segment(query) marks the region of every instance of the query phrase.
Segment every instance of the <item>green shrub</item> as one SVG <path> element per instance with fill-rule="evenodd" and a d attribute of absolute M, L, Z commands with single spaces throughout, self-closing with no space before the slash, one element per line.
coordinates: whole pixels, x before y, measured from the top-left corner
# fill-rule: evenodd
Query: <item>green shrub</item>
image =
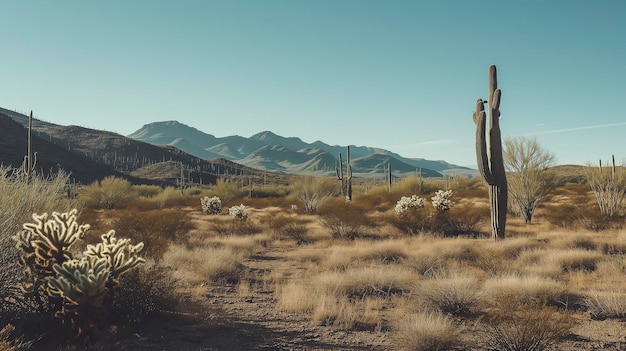
<path fill-rule="evenodd" d="M 135 197 L 130 181 L 112 176 L 108 176 L 99 182 L 97 181 L 84 187 L 80 193 L 80 197 L 87 206 L 92 207 L 98 207 L 106 209 L 112 209 L 117 207 Z"/>

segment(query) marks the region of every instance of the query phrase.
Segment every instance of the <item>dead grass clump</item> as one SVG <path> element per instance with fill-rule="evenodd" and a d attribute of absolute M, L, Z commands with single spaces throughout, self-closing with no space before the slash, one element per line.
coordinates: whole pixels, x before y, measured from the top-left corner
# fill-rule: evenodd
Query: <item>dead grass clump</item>
<path fill-rule="evenodd" d="M 206 246 L 216 248 L 226 248 L 230 249 L 243 257 L 249 256 L 257 252 L 260 248 L 268 245 L 273 240 L 268 234 L 255 234 L 257 235 L 245 236 L 237 236 L 219 237 L 207 240 L 203 244 Z"/>
<path fill-rule="evenodd" d="M 375 296 L 387 298 L 399 294 L 408 293 L 417 278 L 415 274 L 409 270 L 399 267 L 392 267 L 385 266 L 381 267 L 372 267 L 350 268 L 342 272 L 337 271 L 329 272 L 323 272 L 314 277 L 312 285 L 321 292 L 338 296 L 345 296 L 352 299 L 359 299 L 371 296 Z"/>
<path fill-rule="evenodd" d="M 216 281 L 238 282 L 242 271 L 242 267 L 241 262 L 243 258 L 241 254 L 233 251 L 231 248 L 216 248 L 204 247 L 189 249 L 180 245 L 172 245 L 163 257 L 162 264 L 173 269 L 173 275 L 181 281 L 185 282 L 189 285 L 194 285 L 203 284 L 207 282 Z"/>
<path fill-rule="evenodd" d="M 458 272 L 453 272 L 422 281 L 418 286 L 414 294 L 426 300 L 429 305 L 435 306 L 437 310 L 457 316 L 467 316 L 471 314 L 473 307 L 480 303 L 482 296 L 479 282 L 475 277 Z"/>
<path fill-rule="evenodd" d="M 515 301 L 508 301 L 490 311 L 484 334 L 487 348 L 508 351 L 536 351 L 545 350 L 567 337 L 575 324 L 574 320 L 567 312 L 560 312 L 554 308 L 531 304 L 524 304 L 520 305 Z"/>
<path fill-rule="evenodd" d="M 460 340 L 458 327 L 451 322 L 447 317 L 440 313 L 415 313 L 407 316 L 401 320 L 398 329 L 396 338 L 398 347 L 402 350 L 421 351 L 441 351 L 454 349 L 460 345 Z"/>
<path fill-rule="evenodd" d="M 626 317 L 626 293 L 621 291 L 611 290 L 609 291 L 592 291 L 586 294 L 584 301 L 586 307 L 593 319 L 600 320 L 608 318 L 621 318 Z"/>
<path fill-rule="evenodd" d="M 524 276 L 512 274 L 508 275 L 500 276 L 489 279 L 483 284 L 483 290 L 486 294 L 486 298 L 490 303 L 495 304 L 505 300 L 514 300 L 524 304 L 536 303 L 541 305 L 552 304 L 561 304 L 565 299 L 565 286 L 561 283 L 555 280 L 536 276 Z"/>
<path fill-rule="evenodd" d="M 580 270 L 590 272 L 595 271 L 598 263 L 605 258 L 603 254 L 599 252 L 579 249 L 569 249 L 567 250 L 550 250 L 546 252 L 547 256 L 543 258 L 549 262 L 551 261 L 559 265 L 564 273 L 565 272 L 576 270 Z"/>
<path fill-rule="evenodd" d="M 293 312 L 311 312 L 315 308 L 319 295 L 316 291 L 305 284 L 291 281 L 282 286 L 277 289 L 278 303 L 279 307 L 286 311 Z"/>
<path fill-rule="evenodd" d="M 317 303 L 312 314 L 312 319 L 314 323 L 321 325 L 332 326 L 347 330 L 352 330 L 371 331 L 383 329 L 383 321 L 379 311 L 383 308 L 381 300 L 374 298 L 365 298 L 358 300 L 350 300 L 344 296 L 324 295 L 317 297 Z"/>
<path fill-rule="evenodd" d="M 405 242 L 396 240 L 387 240 L 387 241 L 372 243 L 365 243 L 359 250 L 356 255 L 360 260 L 386 264 L 399 264 L 404 262 L 409 257 L 409 253 Z"/>

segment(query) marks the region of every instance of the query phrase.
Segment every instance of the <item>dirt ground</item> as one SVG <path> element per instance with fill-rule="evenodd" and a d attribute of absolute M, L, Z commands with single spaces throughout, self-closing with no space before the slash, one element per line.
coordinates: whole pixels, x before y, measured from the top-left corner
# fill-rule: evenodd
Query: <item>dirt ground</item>
<path fill-rule="evenodd" d="M 111 342 L 106 348 L 113 350 L 188 350 L 192 351 L 227 350 L 365 350 L 379 351 L 396 349 L 393 331 L 344 331 L 328 326 L 314 325 L 306 315 L 282 312 L 278 307 L 273 288 L 260 283 L 251 285 L 248 292 L 242 296 L 235 284 L 207 287 L 204 301 L 184 304 L 177 313 L 162 314 L 131 337 Z M 572 317 L 579 319 L 579 323 L 567 340 L 555 346 L 553 350 L 626 350 L 626 321 L 613 319 L 601 320 L 592 320 L 586 312 L 579 312 Z M 283 276 L 298 268 L 295 264 L 290 264 L 288 256 L 290 248 L 271 246 L 249 258 L 245 264 L 251 277 L 267 275 L 278 270 Z M 477 326 L 463 326 L 467 331 L 463 337 L 466 342 L 459 350 L 489 350 L 475 342 L 477 333 Z"/>

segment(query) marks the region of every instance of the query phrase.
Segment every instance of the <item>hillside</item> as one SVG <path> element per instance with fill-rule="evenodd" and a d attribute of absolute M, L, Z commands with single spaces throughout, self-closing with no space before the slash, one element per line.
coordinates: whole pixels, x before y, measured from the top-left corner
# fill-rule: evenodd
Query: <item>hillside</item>
<path fill-rule="evenodd" d="M 221 162 L 217 160 L 209 161 L 190 155 L 172 146 L 158 146 L 128 138 L 112 132 L 102 131 L 75 126 L 62 126 L 33 119 L 33 150 L 38 152 L 37 163 L 41 170 L 56 169 L 59 165 L 65 170 L 72 173 L 72 177 L 82 183 L 88 183 L 112 175 L 126 178 L 135 183 L 144 183 L 168 185 L 174 185 L 180 177 L 180 165 L 175 176 L 170 170 L 170 162 L 182 163 L 186 180 L 201 184 L 214 183 L 219 176 L 260 175 L 264 173 L 254 169 L 234 163 Z M 0 114 L 1 119 L 0 132 L 1 145 L 0 162 L 14 166 L 20 166 L 26 151 L 28 117 L 12 111 L 8 114 Z M 9 110 L 3 109 L 0 112 Z"/>

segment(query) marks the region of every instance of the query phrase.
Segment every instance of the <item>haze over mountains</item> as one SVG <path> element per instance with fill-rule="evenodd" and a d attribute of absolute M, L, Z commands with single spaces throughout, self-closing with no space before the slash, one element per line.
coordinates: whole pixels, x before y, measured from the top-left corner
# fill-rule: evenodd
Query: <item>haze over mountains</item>
<path fill-rule="evenodd" d="M 149 123 L 127 137 L 157 145 L 170 145 L 203 159 L 224 158 L 252 168 L 271 171 L 291 173 L 316 173 L 329 174 L 335 172 L 338 162 L 338 156 L 341 152 L 344 163 L 346 158 L 346 146 L 327 145 L 321 141 L 307 143 L 296 137 L 283 137 L 268 131 L 258 133 L 248 138 L 240 136 L 217 137 L 176 121 Z M 474 175 L 478 172 L 472 169 L 451 164 L 444 161 L 436 161 L 406 158 L 385 149 L 350 145 L 352 170 L 355 176 L 384 176 L 388 165 L 391 164 L 392 172 L 397 176 L 413 173 L 420 169 L 424 177 L 441 177 L 445 174 Z"/>

